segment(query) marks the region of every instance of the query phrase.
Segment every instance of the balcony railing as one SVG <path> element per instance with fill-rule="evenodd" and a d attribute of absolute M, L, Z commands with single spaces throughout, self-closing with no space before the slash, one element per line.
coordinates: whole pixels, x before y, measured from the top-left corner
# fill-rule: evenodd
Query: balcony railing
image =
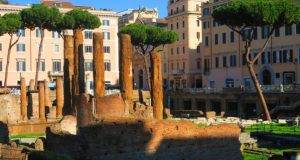
<path fill-rule="evenodd" d="M 192 94 L 204 94 L 231 93 L 256 93 L 256 91 L 255 87 L 237 87 L 235 88 L 194 88 L 176 89 L 169 89 L 169 91 L 178 92 L 180 92 Z M 262 88 L 263 93 L 300 93 L 300 85 L 296 85 L 292 84 L 293 85 L 261 85 L 261 90 Z"/>
<path fill-rule="evenodd" d="M 172 70 L 172 74 L 175 75 L 184 74 L 186 72 L 183 70 Z"/>

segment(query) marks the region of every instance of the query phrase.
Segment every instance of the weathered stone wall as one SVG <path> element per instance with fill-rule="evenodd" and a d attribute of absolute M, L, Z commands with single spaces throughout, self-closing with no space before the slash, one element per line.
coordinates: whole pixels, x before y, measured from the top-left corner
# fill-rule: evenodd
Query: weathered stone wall
<path fill-rule="evenodd" d="M 45 123 L 39 122 L 26 122 L 28 123 L 11 124 L 8 125 L 9 135 L 27 134 L 42 134 L 46 133 L 46 128 L 52 125 L 58 123 L 56 122 L 43 122 Z"/>
<path fill-rule="evenodd" d="M 8 94 L 6 95 L 0 95 L 0 121 L 7 123 L 7 122 L 12 123 L 10 122 L 15 122 L 19 120 L 20 120 L 21 108 L 20 96 L 8 95 Z"/>
<path fill-rule="evenodd" d="M 193 123 L 185 121 L 163 121 L 147 120 L 123 119 L 115 119 L 105 120 L 105 119 L 97 124 L 82 128 L 80 128 L 80 134 L 76 136 L 66 135 L 55 135 L 50 130 L 47 130 L 47 134 L 46 149 L 56 152 L 69 155 L 76 159 L 92 159 L 110 160 L 119 159 L 142 160 L 166 160 L 170 159 L 175 160 L 186 160 L 190 159 L 205 160 L 213 160 L 228 159 L 241 160 L 240 144 L 238 140 L 240 130 L 238 126 L 234 125 L 226 125 L 210 127 L 196 127 Z"/>
<path fill-rule="evenodd" d="M 1 144 L 0 142 L 0 157 L 4 159 L 2 160 L 22 160 L 27 159 L 27 154 L 23 152 L 23 150 L 24 148 L 20 146 L 15 146 L 15 144 L 11 145 Z"/>

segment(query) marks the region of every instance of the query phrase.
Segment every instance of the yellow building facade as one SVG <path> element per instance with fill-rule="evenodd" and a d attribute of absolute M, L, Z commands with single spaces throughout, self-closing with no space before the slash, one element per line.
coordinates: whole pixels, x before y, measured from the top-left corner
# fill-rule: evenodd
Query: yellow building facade
<path fill-rule="evenodd" d="M 254 87 L 245 61 L 243 57 L 245 42 L 243 41 L 243 37 L 234 32 L 224 25 L 222 26 L 217 23 L 211 16 L 213 9 L 223 4 L 228 2 L 228 0 L 210 0 L 210 1 L 202 3 L 202 15 L 201 19 L 203 28 L 202 29 L 202 33 L 201 55 L 203 71 L 203 86 L 209 88 L 220 88 Z M 299 62 L 300 56 L 300 24 L 295 24 L 293 25 L 286 25 L 280 28 L 277 28 L 271 38 L 271 40 L 262 56 L 255 62 L 254 68 L 259 81 L 261 85 L 286 85 L 300 82 L 300 66 Z M 252 45 L 252 50 L 251 57 L 254 57 L 256 53 L 260 50 L 267 39 L 269 29 L 268 25 L 257 29 L 256 35 Z"/>
<path fill-rule="evenodd" d="M 173 44 L 168 45 L 167 49 L 168 59 L 168 78 L 169 82 L 168 86 L 173 89 L 192 88 L 200 88 L 203 86 L 202 81 L 201 67 L 200 50 L 200 45 L 202 41 L 202 25 L 200 20 L 201 14 L 201 4 L 206 0 L 169 0 L 168 5 L 168 15 L 166 19 L 168 20 L 168 29 L 172 30 L 177 32 L 179 37 L 178 41 Z"/>
<path fill-rule="evenodd" d="M 98 28 L 94 30 L 83 30 L 84 46 L 84 52 L 86 76 L 90 79 L 93 75 L 92 60 L 93 60 L 92 43 L 93 32 L 103 32 L 104 36 L 105 67 L 106 69 L 105 76 L 105 80 L 107 84 L 115 85 L 119 83 L 119 76 L 118 35 L 117 37 L 118 29 L 118 20 L 119 16 L 116 12 L 110 11 L 104 11 L 89 9 L 87 10 L 100 18 L 102 25 Z M 20 82 L 20 75 L 26 78 L 28 85 L 30 79 L 34 79 L 38 54 L 38 48 L 40 41 L 40 31 L 37 27 L 35 30 L 23 29 L 19 29 L 20 38 L 17 44 L 12 49 L 10 61 L 10 65 L 8 71 L 8 86 L 18 86 Z M 58 76 L 63 76 L 64 54 L 63 52 L 64 46 L 63 40 L 57 32 L 45 31 L 45 37 L 43 45 L 41 60 L 41 66 L 39 76 L 39 81 L 47 80 L 51 81 Z M 4 84 L 5 67 L 7 60 L 7 52 L 9 41 L 9 36 L 6 34 L 0 37 L 0 86 Z M 0 14 L 2 15 L 13 12 L 19 12 L 23 9 L 27 8 L 30 6 L 7 5 L 0 5 Z M 63 8 L 63 7 L 59 10 L 63 13 L 70 11 L 73 7 Z"/>

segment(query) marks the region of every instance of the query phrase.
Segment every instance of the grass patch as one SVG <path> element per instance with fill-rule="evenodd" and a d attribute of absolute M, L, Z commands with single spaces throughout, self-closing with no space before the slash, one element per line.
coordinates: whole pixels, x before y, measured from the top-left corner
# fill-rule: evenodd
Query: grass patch
<path fill-rule="evenodd" d="M 246 127 L 244 129 L 245 132 L 259 132 L 270 133 L 278 135 L 287 135 L 296 136 L 300 136 L 300 126 L 290 126 L 286 124 L 281 124 L 273 123 L 271 124 L 258 124 Z"/>
<path fill-rule="evenodd" d="M 200 123 L 195 125 L 199 126 L 197 127 L 205 127 L 207 125 Z"/>
<path fill-rule="evenodd" d="M 261 155 L 253 154 L 242 152 L 243 159 L 246 160 L 268 160 L 268 157 L 266 156 Z"/>
<path fill-rule="evenodd" d="M 39 134 L 24 134 L 12 135 L 8 138 L 12 139 L 27 138 L 34 138 L 43 137 L 47 136 L 43 133 Z"/>

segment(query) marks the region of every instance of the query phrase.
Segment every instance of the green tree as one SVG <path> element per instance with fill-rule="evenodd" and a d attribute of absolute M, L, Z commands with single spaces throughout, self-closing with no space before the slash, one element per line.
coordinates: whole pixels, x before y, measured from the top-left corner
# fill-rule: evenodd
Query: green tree
<path fill-rule="evenodd" d="M 286 24 L 289 25 L 300 22 L 300 9 L 298 5 L 292 0 L 235 0 L 230 2 L 215 9 L 212 15 L 213 17 L 219 24 L 228 26 L 231 29 L 237 33 L 242 36 L 245 41 L 245 51 L 243 55 L 247 62 L 247 66 L 253 82 L 257 91 L 261 105 L 263 108 L 267 120 L 271 121 L 271 119 L 268 108 L 266 102 L 255 73 L 253 66 L 254 62 L 257 61 L 266 48 L 275 29 L 280 27 Z M 252 59 L 250 56 L 252 50 L 251 45 L 256 33 L 256 29 L 259 27 L 268 27 L 268 35 L 266 40 L 259 52 Z"/>
<path fill-rule="evenodd" d="M 8 4 L 10 3 L 6 0 L 0 0 L 0 4 Z"/>
<path fill-rule="evenodd" d="M 23 9 L 20 13 L 21 17 L 24 27 L 34 30 L 36 27 L 39 28 L 40 32 L 40 41 L 38 55 L 38 61 L 36 65 L 35 87 L 36 90 L 37 88 L 37 83 L 39 74 L 40 64 L 41 52 L 42 52 L 44 37 L 44 31 L 46 30 L 50 31 L 54 31 L 57 29 L 58 25 L 61 21 L 63 15 L 59 12 L 58 8 L 52 7 L 48 7 L 40 5 L 34 5 L 30 7 L 32 8 Z"/>
<path fill-rule="evenodd" d="M 9 14 L 5 14 L 2 18 L 6 26 L 5 33 L 7 33 L 8 34 L 10 38 L 7 55 L 7 59 L 5 73 L 4 87 L 6 88 L 7 86 L 8 71 L 10 60 L 11 50 L 14 45 L 18 42 L 21 35 L 19 34 L 18 33 L 19 29 L 21 28 L 22 24 L 21 18 L 19 13 L 7 13 Z M 18 37 L 13 41 L 15 34 Z"/>
<path fill-rule="evenodd" d="M 75 79 L 74 88 L 75 94 L 83 93 L 84 91 L 84 67 L 83 46 L 83 38 L 82 31 L 86 29 L 94 29 L 100 27 L 101 23 L 99 17 L 85 10 L 79 9 L 73 9 L 65 14 L 66 18 L 67 17 L 74 20 L 71 20 L 65 19 L 64 23 L 63 28 L 67 29 L 71 29 L 73 30 L 74 38 L 74 75 Z"/>
<path fill-rule="evenodd" d="M 152 88 L 152 83 L 149 72 L 153 73 L 151 72 L 153 71 L 149 71 L 149 65 L 147 59 L 150 55 L 150 59 L 152 57 L 152 53 L 156 50 L 162 45 L 163 47 L 167 44 L 170 44 L 175 42 L 178 38 L 178 36 L 176 32 L 172 31 L 168 31 L 160 27 L 152 26 L 141 24 L 131 24 L 121 28 L 118 34 L 127 34 L 131 35 L 131 42 L 138 54 L 142 55 L 143 56 L 144 62 L 144 66 L 147 78 L 147 81 L 149 90 L 153 89 Z"/>

